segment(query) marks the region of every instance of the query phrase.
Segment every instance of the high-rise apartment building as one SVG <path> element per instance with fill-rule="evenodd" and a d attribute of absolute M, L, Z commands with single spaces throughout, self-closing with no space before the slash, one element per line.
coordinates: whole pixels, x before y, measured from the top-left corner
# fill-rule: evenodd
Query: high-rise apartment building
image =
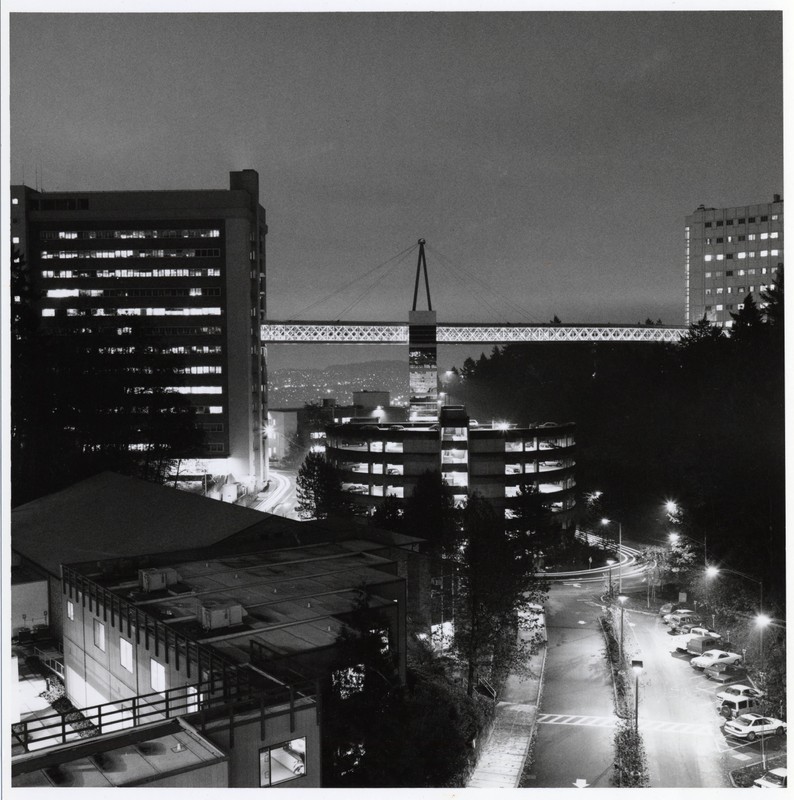
<path fill-rule="evenodd" d="M 686 321 L 688 325 L 704 318 L 727 329 L 732 325 L 731 313 L 739 312 L 746 296 L 751 293 L 760 307 L 763 303 L 761 293 L 772 284 L 778 267 L 783 265 L 783 201 L 780 195 L 774 195 L 773 202 L 717 209 L 701 206 L 692 214 L 686 217 L 685 237 Z"/>
<path fill-rule="evenodd" d="M 43 330 L 50 335 L 72 337 L 76 347 L 91 346 L 91 352 L 116 364 L 127 386 L 140 393 L 143 413 L 147 394 L 162 388 L 188 397 L 206 440 L 198 456 L 211 474 L 232 473 L 238 481 L 260 484 L 267 468 L 263 443 L 267 396 L 266 361 L 259 334 L 266 310 L 265 210 L 259 203 L 259 177 L 255 170 L 231 171 L 229 190 L 43 192 L 21 185 L 11 187 L 11 241 L 26 263 L 34 285 Z"/>

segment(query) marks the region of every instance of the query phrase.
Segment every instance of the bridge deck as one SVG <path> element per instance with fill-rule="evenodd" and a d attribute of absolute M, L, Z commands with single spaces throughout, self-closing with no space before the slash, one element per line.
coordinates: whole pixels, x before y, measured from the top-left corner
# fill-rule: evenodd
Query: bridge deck
<path fill-rule="evenodd" d="M 533 342 L 676 342 L 689 330 L 685 327 L 599 324 L 575 325 L 530 324 L 522 325 L 456 324 L 438 324 L 437 338 L 438 344 L 500 344 Z M 262 343 L 294 343 L 385 344 L 408 345 L 408 325 L 404 323 L 352 322 L 272 322 L 263 325 L 261 329 Z"/>

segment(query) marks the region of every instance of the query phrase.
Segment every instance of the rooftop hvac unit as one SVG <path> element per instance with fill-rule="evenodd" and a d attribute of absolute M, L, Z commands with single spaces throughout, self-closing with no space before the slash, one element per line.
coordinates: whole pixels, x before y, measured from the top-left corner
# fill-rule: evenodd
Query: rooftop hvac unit
<path fill-rule="evenodd" d="M 169 586 L 178 582 L 179 577 L 175 569 L 171 568 L 149 568 L 138 570 L 139 582 L 141 590 L 146 593 L 165 589 Z"/>
<path fill-rule="evenodd" d="M 220 601 L 206 600 L 200 607 L 200 619 L 202 627 L 206 630 L 212 630 L 231 627 L 242 623 L 243 611 L 242 605 L 233 601 Z"/>

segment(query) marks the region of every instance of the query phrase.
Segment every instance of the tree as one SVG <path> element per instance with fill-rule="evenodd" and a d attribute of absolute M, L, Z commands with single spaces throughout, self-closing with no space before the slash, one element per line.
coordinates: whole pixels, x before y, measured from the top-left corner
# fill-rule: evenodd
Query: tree
<path fill-rule="evenodd" d="M 387 495 L 381 504 L 376 507 L 370 519 L 374 526 L 398 532 L 402 531 L 404 523 L 404 511 L 402 502 L 393 495 Z"/>
<path fill-rule="evenodd" d="M 457 514 L 452 490 L 443 479 L 438 470 L 424 472 L 418 479 L 411 495 L 405 503 L 402 532 L 426 539 L 430 544 L 434 555 L 445 556 L 455 555 L 458 537 L 457 524 Z"/>
<path fill-rule="evenodd" d="M 341 488 L 341 480 L 335 467 L 328 462 L 324 454 L 310 451 L 306 456 L 298 472 L 296 483 L 298 501 L 296 508 L 302 519 L 326 519 L 330 513 L 343 514 L 349 512 L 349 506 Z"/>
<path fill-rule="evenodd" d="M 467 694 L 471 697 L 481 676 L 496 680 L 512 671 L 526 672 L 529 654 L 536 648 L 535 616 L 531 613 L 531 605 L 542 603 L 546 595 L 546 585 L 537 580 L 521 558 L 515 543 L 505 535 L 503 524 L 492 505 L 475 492 L 468 497 L 463 514 L 464 543 L 459 567 L 460 585 L 456 610 L 454 646 L 465 666 Z M 518 637 L 519 626 L 531 634 L 528 639 Z"/>

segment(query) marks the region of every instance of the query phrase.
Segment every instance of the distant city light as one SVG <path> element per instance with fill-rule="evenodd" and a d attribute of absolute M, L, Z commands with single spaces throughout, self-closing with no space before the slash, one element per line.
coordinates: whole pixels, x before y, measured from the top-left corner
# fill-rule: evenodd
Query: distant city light
<path fill-rule="evenodd" d="M 756 623 L 762 628 L 768 626 L 772 621 L 770 617 L 764 614 L 758 614 L 755 619 Z"/>
<path fill-rule="evenodd" d="M 493 429 L 504 431 L 510 429 L 510 423 L 503 421 L 493 422 Z"/>

